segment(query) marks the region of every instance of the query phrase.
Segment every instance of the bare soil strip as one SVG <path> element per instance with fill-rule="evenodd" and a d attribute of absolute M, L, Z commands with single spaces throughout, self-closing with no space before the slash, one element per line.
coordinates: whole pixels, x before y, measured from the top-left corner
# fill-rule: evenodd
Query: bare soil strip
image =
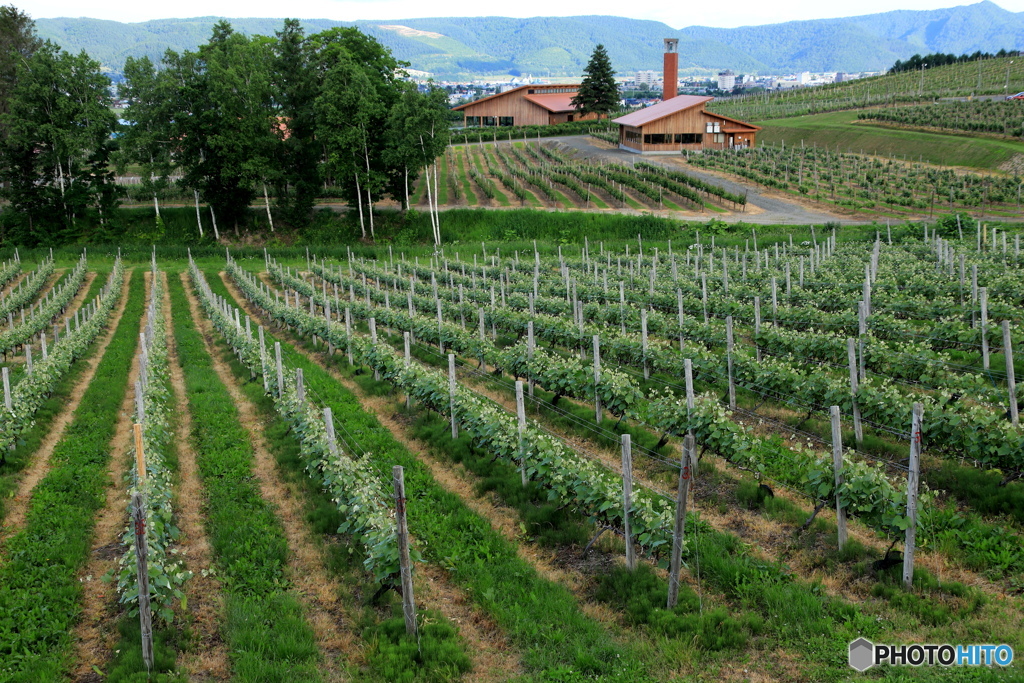
<path fill-rule="evenodd" d="M 325 559 L 305 522 L 300 492 L 281 477 L 263 434 L 263 425 L 255 407 L 241 391 L 231 370 L 214 344 L 216 338 L 211 325 L 202 314 L 187 276 L 184 272 L 182 278 L 194 322 L 212 359 L 215 371 L 228 390 L 238 410 L 239 421 L 250 434 L 255 457 L 254 475 L 258 479 L 263 497 L 276 507 L 291 551 L 289 567 L 297 595 L 302 602 L 324 658 L 324 674 L 328 681 L 347 680 L 338 660 L 353 659 L 359 656 L 358 634 L 351 627 L 341 601 L 342 587 L 325 569 Z"/>
<path fill-rule="evenodd" d="M 493 527 L 516 545 L 518 554 L 532 564 L 544 578 L 565 584 L 579 594 L 581 587 L 578 575 L 562 571 L 553 560 L 553 554 L 530 546 L 526 548 L 517 542 L 520 534 L 518 518 L 511 509 L 500 507 L 488 500 L 477 498 L 473 492 L 474 483 L 461 466 L 454 468 L 429 456 L 427 445 L 406 437 L 405 428 L 396 418 L 393 402 L 385 398 L 367 396 L 358 386 L 329 367 L 318 354 L 309 351 L 291 334 L 279 332 L 279 336 L 287 338 L 298 352 L 325 370 L 357 398 L 364 409 L 374 414 L 393 437 L 430 468 L 433 478 L 446 489 L 459 496 L 470 509 L 488 521 Z M 521 672 L 518 660 L 500 629 L 488 616 L 477 608 L 466 592 L 452 583 L 442 569 L 425 564 L 417 566 L 417 574 L 425 578 L 418 583 L 431 590 L 417 594 L 418 602 L 428 609 L 435 609 L 459 626 L 461 634 L 470 647 L 468 654 L 473 662 L 473 669 L 465 680 L 485 683 L 508 680 Z M 245 312 L 268 327 L 273 324 L 252 307 L 223 271 L 220 276 L 228 289 Z"/>
<path fill-rule="evenodd" d="M 83 304 L 86 296 L 93 282 L 98 275 L 91 271 L 86 273 L 81 289 L 77 292 L 75 297 L 70 301 L 64 313 L 51 320 L 51 324 L 58 324 L 63 325 L 65 319 L 74 317 L 75 311 L 79 309 Z M 5 362 L 10 367 L 20 365 L 25 363 L 25 356 L 23 352 L 20 354 L 9 356 Z M 41 357 L 41 342 L 32 342 L 34 357 Z M 49 336 L 52 331 L 52 327 L 46 330 Z M 63 334 L 64 327 L 60 327 L 60 333 Z M 52 340 L 52 335 L 47 337 Z M 1 320 L 0 324 L 4 324 Z"/>
<path fill-rule="evenodd" d="M 17 492 L 9 505 L 3 525 L 0 529 L 0 542 L 4 541 L 23 526 L 32 491 L 49 470 L 49 461 L 55 447 L 62 437 L 95 374 L 97 368 L 116 329 L 127 303 L 127 294 L 133 271 L 129 269 L 125 274 L 119 302 L 108 321 L 106 331 L 95 343 L 95 349 L 89 358 L 76 361 L 86 363 L 86 369 L 69 396 L 65 408 L 54 420 L 49 433 L 36 452 L 33 464 L 23 472 Z"/>
<path fill-rule="evenodd" d="M 133 358 L 128 378 L 128 388 L 123 401 L 111 446 L 104 505 L 97 517 L 89 560 L 78 574 L 82 587 L 82 616 L 73 631 L 76 656 L 76 664 L 72 675 L 76 681 L 93 675 L 93 666 L 103 670 L 119 637 L 116 627 L 116 620 L 120 612 L 117 606 L 116 585 L 101 579 L 107 572 L 116 571 L 118 560 L 124 549 L 120 537 L 126 522 L 129 499 L 123 477 L 129 468 L 128 456 L 133 420 L 134 385 L 139 376 L 138 355 Z M 146 301 L 152 286 L 151 276 L 148 271 L 144 273 Z M 142 331 L 143 319 L 139 319 L 138 326 Z"/>
<path fill-rule="evenodd" d="M 12 279 L 10 283 L 1 289 L 2 295 L 1 299 L 5 299 L 17 286 L 20 281 L 26 277 L 27 273 L 23 270 Z"/>
<path fill-rule="evenodd" d="M 209 570 L 213 567 L 212 555 L 205 529 L 203 509 L 205 500 L 194 448 L 191 441 L 192 419 L 187 403 L 184 377 L 173 334 L 172 317 L 169 293 L 165 288 L 163 307 L 168 333 L 168 348 L 170 379 L 176 406 L 176 419 L 175 444 L 178 462 L 178 480 L 175 503 L 181 536 L 176 544 L 187 568 L 193 575 L 184 586 L 195 642 L 194 648 L 179 653 L 177 668 L 188 675 L 190 681 L 224 681 L 230 679 L 230 664 L 227 647 L 220 633 L 224 602 L 219 580 Z"/>

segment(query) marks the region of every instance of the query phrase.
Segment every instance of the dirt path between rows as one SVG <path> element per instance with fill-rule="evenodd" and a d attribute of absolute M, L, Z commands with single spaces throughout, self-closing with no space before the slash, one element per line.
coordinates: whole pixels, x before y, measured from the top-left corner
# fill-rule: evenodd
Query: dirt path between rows
<path fill-rule="evenodd" d="M 41 331 L 48 334 L 48 339 L 52 340 L 52 332 L 54 323 L 60 325 L 58 335 L 65 335 L 64 319 L 73 319 L 76 311 L 84 305 L 86 296 L 97 275 L 94 271 L 86 272 L 82 285 L 76 294 L 69 302 L 64 312 L 59 314 L 49 321 L 47 326 Z M 34 336 L 28 343 L 33 347 L 33 358 L 42 358 L 41 348 L 42 343 L 38 336 Z M 6 362 L 9 367 L 25 364 L 26 358 L 23 350 L 22 353 L 10 356 Z M 52 347 L 52 341 L 47 343 Z"/>
<path fill-rule="evenodd" d="M 49 462 L 55 447 L 62 437 L 95 374 L 123 314 L 128 300 L 128 291 L 133 271 L 129 269 L 125 273 L 119 302 L 108 319 L 106 331 L 94 343 L 92 354 L 88 359 L 80 359 L 75 362 L 85 362 L 86 369 L 69 395 L 66 405 L 53 421 L 49 433 L 44 439 L 35 453 L 32 465 L 24 471 L 16 493 L 8 507 L 3 526 L 0 530 L 0 543 L 4 542 L 24 524 L 32 492 L 49 470 Z"/>
<path fill-rule="evenodd" d="M 129 469 L 128 457 L 134 419 L 134 387 L 140 372 L 137 344 L 128 377 L 128 388 L 119 411 L 119 416 L 110 448 L 111 456 L 108 461 L 105 503 L 96 520 L 89 559 L 79 573 L 82 590 L 82 614 L 72 633 L 76 653 L 73 679 L 77 681 L 90 681 L 95 679 L 94 666 L 103 669 L 110 658 L 119 637 L 116 621 L 120 611 L 118 607 L 116 583 L 104 581 L 103 577 L 108 571 L 116 575 L 119 559 L 125 547 L 121 544 L 121 534 L 126 524 L 129 501 L 124 478 Z M 144 273 L 145 299 L 148 303 L 152 284 L 149 271 Z M 142 331 L 144 317 L 135 323 Z"/>
<path fill-rule="evenodd" d="M 0 290 L 0 302 L 6 299 L 18 285 L 20 281 L 26 277 L 26 272 L 22 270 L 18 272 L 10 282 Z"/>
<path fill-rule="evenodd" d="M 202 313 L 186 272 L 181 275 L 193 320 L 202 337 L 216 373 L 227 389 L 238 411 L 239 422 L 249 432 L 254 454 L 254 476 L 258 479 L 262 496 L 275 507 L 290 549 L 289 568 L 296 595 L 304 606 L 308 621 L 313 629 L 323 658 L 324 675 L 329 682 L 347 680 L 344 670 L 344 660 L 353 661 L 361 657 L 358 636 L 340 599 L 342 587 L 325 569 L 326 559 L 314 540 L 306 523 L 300 492 L 281 477 L 263 434 L 264 426 L 255 407 L 242 392 L 230 368 L 215 345 L 216 335 L 211 324 Z"/>
<path fill-rule="evenodd" d="M 187 570 L 192 571 L 192 576 L 185 584 L 184 589 L 195 642 L 194 648 L 178 653 L 177 669 L 188 675 L 190 681 L 225 681 L 231 678 L 229 654 L 221 633 L 221 616 L 224 612 L 224 598 L 220 582 L 210 571 L 213 567 L 212 553 L 204 522 L 205 495 L 198 469 L 197 456 L 191 440 L 192 430 L 192 417 L 188 402 L 184 376 L 173 332 L 172 313 L 169 291 L 165 289 L 165 296 L 162 305 L 168 333 L 168 351 L 170 380 L 176 407 L 175 445 L 178 463 L 178 483 L 176 489 L 177 520 L 182 534 L 176 544 Z M 178 315 L 186 315 L 187 311 L 178 311 Z M 168 275 L 162 273 L 166 283 Z"/>
<path fill-rule="evenodd" d="M 520 663 L 500 628 L 491 618 L 476 607 L 468 594 L 453 584 L 443 569 L 425 563 L 418 566 L 414 575 L 417 601 L 422 607 L 438 610 L 459 627 L 460 632 L 471 648 L 468 652 L 474 667 L 464 680 L 479 683 L 506 681 L 522 673 Z M 501 510 L 489 502 L 467 494 L 473 490 L 473 484 L 465 477 L 461 478 L 451 466 L 441 463 L 430 456 L 426 445 L 405 436 L 405 427 L 397 422 L 393 404 L 388 399 L 368 396 L 355 384 L 330 368 L 319 355 L 305 349 L 295 336 L 279 331 L 279 337 L 291 341 L 296 351 L 323 369 L 356 397 L 362 407 L 376 417 L 392 436 L 430 469 L 435 480 L 447 490 L 459 496 L 469 508 L 490 522 L 494 528 L 511 540 L 525 560 L 535 566 L 540 574 L 553 581 L 565 573 L 538 553 L 536 560 L 516 542 L 519 532 L 518 520 L 510 509 Z M 255 320 L 261 320 L 267 328 L 274 324 L 254 308 L 222 271 L 220 277 L 241 308 Z"/>

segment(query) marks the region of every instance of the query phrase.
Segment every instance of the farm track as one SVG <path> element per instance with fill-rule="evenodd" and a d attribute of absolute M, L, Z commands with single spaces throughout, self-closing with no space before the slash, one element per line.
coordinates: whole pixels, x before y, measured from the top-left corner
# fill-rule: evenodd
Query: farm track
<path fill-rule="evenodd" d="M 0 545 L 23 526 L 33 491 L 49 470 L 49 461 L 55 447 L 62 437 L 92 380 L 118 325 L 127 304 L 129 287 L 134 269 L 128 269 L 125 275 L 119 302 L 107 324 L 107 328 L 102 337 L 95 342 L 89 357 L 78 361 L 86 364 L 86 369 L 69 395 L 66 406 L 52 422 L 49 432 L 34 455 L 32 465 L 24 470 L 16 493 L 7 507 L 3 526 L 0 530 Z"/>
<path fill-rule="evenodd" d="M 193 574 L 183 587 L 189 607 L 188 611 L 195 637 L 195 647 L 179 653 L 176 667 L 187 674 L 192 682 L 230 680 L 230 664 L 228 650 L 220 631 L 224 606 L 223 594 L 220 582 L 212 572 L 213 562 L 209 539 L 205 531 L 203 511 L 205 496 L 192 439 L 192 419 L 185 388 L 185 382 L 175 336 L 170 332 L 173 328 L 170 292 L 166 287 L 167 273 L 161 273 L 165 280 L 165 292 L 162 304 L 166 323 L 170 382 L 176 406 L 175 445 L 178 463 L 178 483 L 176 495 L 178 521 L 182 534 L 177 543 L 187 570 Z"/>
<path fill-rule="evenodd" d="M 465 680 L 487 683 L 507 680 L 521 672 L 518 662 L 500 628 L 485 614 L 473 605 L 471 597 L 460 588 L 452 584 L 442 569 L 425 564 L 418 567 L 415 575 L 417 604 L 440 612 L 458 626 L 463 636 L 472 646 L 468 653 L 475 666 Z M 405 436 L 405 429 L 396 418 L 391 400 L 367 396 L 356 384 L 331 368 L 321 353 L 310 351 L 298 337 L 284 330 L 276 330 L 275 334 L 291 343 L 296 351 L 326 371 L 336 381 L 356 397 L 363 408 L 376 416 L 396 440 L 404 446 L 429 468 L 436 481 L 445 489 L 459 496 L 470 509 L 479 514 L 516 545 L 521 557 L 535 566 L 539 574 L 551 580 L 545 567 L 538 566 L 533 557 L 522 554 L 522 548 L 516 541 L 518 526 L 509 518 L 506 525 L 494 526 L 493 519 L 479 509 L 473 500 L 465 499 L 465 492 L 471 485 L 452 483 L 459 477 L 428 454 L 428 446 Z M 254 309 L 223 271 L 219 276 L 238 306 L 254 320 L 260 320 L 268 329 L 276 323 Z"/>
<path fill-rule="evenodd" d="M 75 666 L 72 676 L 75 681 L 94 680 L 94 666 L 104 670 L 118 639 L 116 622 L 120 612 L 117 606 L 116 589 L 101 578 L 108 572 L 115 572 L 123 549 L 120 536 L 126 522 L 129 501 L 124 484 L 124 477 L 129 468 L 128 456 L 133 420 L 134 385 L 139 376 L 139 357 L 135 353 L 128 374 L 127 390 L 121 405 L 108 460 L 105 502 L 96 517 L 89 559 L 78 573 L 82 589 L 82 614 L 72 633 L 75 651 Z M 148 301 L 152 287 L 151 274 L 146 270 L 144 277 L 144 300 Z M 143 331 L 144 317 L 138 321 L 138 330 Z"/>
<path fill-rule="evenodd" d="M 728 191 L 740 194 L 747 193 L 750 204 L 762 210 L 762 213 L 751 213 L 733 212 L 726 217 L 748 223 L 769 224 L 820 224 L 828 222 L 838 222 L 844 224 L 858 224 L 867 222 L 866 218 L 862 220 L 853 220 L 843 215 L 810 210 L 794 202 L 768 195 L 758 186 L 732 178 L 724 178 L 686 167 L 685 172 L 697 178 L 720 186 Z M 603 148 L 593 144 L 587 136 L 565 136 L 547 139 L 552 142 L 560 143 L 589 157 L 594 157 L 614 163 L 629 164 L 636 155 L 621 150 Z M 655 159 L 643 159 L 647 162 L 674 170 L 680 170 L 678 166 L 662 163 Z"/>
<path fill-rule="evenodd" d="M 249 434 L 254 454 L 254 474 L 263 498 L 275 508 L 291 552 L 288 565 L 297 597 L 305 609 L 308 621 L 314 632 L 323 660 L 323 672 L 327 681 L 349 680 L 337 662 L 338 658 L 352 656 L 355 636 L 341 602 L 342 587 L 325 569 L 324 555 L 313 540 L 305 521 L 300 496 L 295 487 L 284 481 L 270 452 L 263 431 L 265 426 L 257 415 L 257 410 L 242 392 L 217 343 L 217 336 L 210 323 L 202 313 L 186 273 L 181 275 L 193 322 L 203 338 L 205 348 L 212 360 L 213 368 L 230 395 L 237 409 L 239 422 Z"/>

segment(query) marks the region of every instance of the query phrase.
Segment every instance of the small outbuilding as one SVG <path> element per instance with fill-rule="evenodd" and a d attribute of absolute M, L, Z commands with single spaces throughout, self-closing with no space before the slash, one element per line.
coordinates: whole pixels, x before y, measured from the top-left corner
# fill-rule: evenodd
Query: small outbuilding
<path fill-rule="evenodd" d="M 525 85 L 458 106 L 452 110 L 463 112 L 465 127 L 548 125 L 576 121 L 594 120 L 600 117 L 596 114 L 581 115 L 572 105 L 571 101 L 578 91 L 579 84 L 565 85 Z"/>
<path fill-rule="evenodd" d="M 644 154 L 668 154 L 707 149 L 729 149 L 754 148 L 756 141 L 756 134 L 760 127 L 705 110 L 705 104 L 715 98 L 707 96 L 678 95 L 655 105 L 626 115 L 613 121 L 619 125 L 619 146 L 623 149 Z"/>

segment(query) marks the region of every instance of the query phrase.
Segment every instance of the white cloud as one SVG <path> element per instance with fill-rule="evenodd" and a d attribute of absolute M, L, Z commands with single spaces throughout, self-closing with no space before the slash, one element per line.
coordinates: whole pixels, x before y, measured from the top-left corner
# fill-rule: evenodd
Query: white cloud
<path fill-rule="evenodd" d="M 556 5 L 546 0 L 524 0 L 492 6 L 469 0 L 450 0 L 444 3 L 426 3 L 421 0 L 293 0 L 284 4 L 267 0 L 251 0 L 241 3 L 236 0 L 180 0 L 174 3 L 142 3 L 135 0 L 103 0 L 86 4 L 73 0 L 23 0 L 16 5 L 34 18 L 71 17 L 83 16 L 126 22 L 135 22 L 172 17 L 179 18 L 204 16 L 325 18 L 342 21 L 367 20 L 386 20 L 446 16 L 510 16 L 517 17 L 577 15 L 581 13 L 622 16 L 628 8 L 631 18 L 661 21 L 676 28 L 697 25 L 731 27 L 807 19 L 838 17 L 889 11 L 895 8 L 890 0 L 863 0 L 855 5 L 839 3 L 826 5 L 817 0 L 780 0 L 770 3 L 759 0 L 739 0 L 728 5 L 728 13 L 718 3 L 659 0 L 638 6 L 625 7 L 619 0 L 591 0 L 584 6 L 573 4 Z M 899 9 L 935 9 L 949 5 L 932 0 L 899 0 Z M 1024 0 L 1000 0 L 1000 7 L 1015 12 L 1024 12 Z"/>

